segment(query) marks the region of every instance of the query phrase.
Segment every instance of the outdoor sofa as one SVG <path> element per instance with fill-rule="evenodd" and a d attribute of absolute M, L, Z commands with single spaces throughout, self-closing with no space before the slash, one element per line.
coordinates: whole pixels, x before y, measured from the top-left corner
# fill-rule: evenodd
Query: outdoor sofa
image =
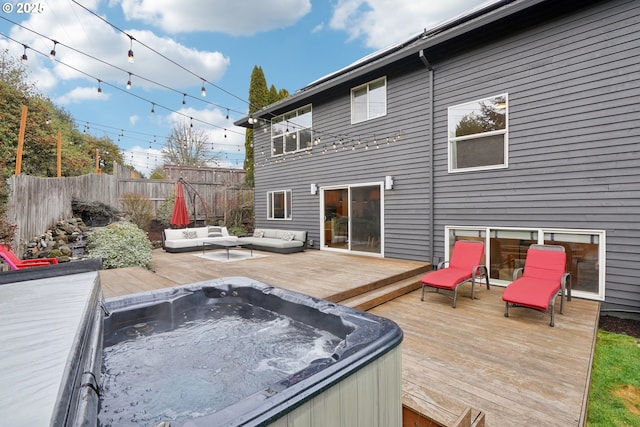
<path fill-rule="evenodd" d="M 162 241 L 162 246 L 165 251 L 172 253 L 195 251 L 202 250 L 204 242 L 213 243 L 217 240 L 238 240 L 237 236 L 230 235 L 226 227 L 218 226 L 204 226 L 202 227 L 197 227 L 178 229 L 167 229 L 163 230 Z"/>
<path fill-rule="evenodd" d="M 237 240 L 239 244 L 251 249 L 281 253 L 291 253 L 304 251 L 306 247 L 307 231 L 294 231 L 275 229 L 256 229 L 252 236 L 239 238 L 229 234 L 226 227 L 218 226 L 205 226 L 180 229 L 164 229 L 162 239 L 162 246 L 165 251 L 172 253 L 195 251 L 203 249 L 203 243 L 213 243 L 217 240 Z"/>
<path fill-rule="evenodd" d="M 307 235 L 307 231 L 296 231 L 277 229 L 255 229 L 252 236 L 244 237 L 240 237 L 239 240 L 242 244 L 251 249 L 275 252 L 280 253 L 287 253 L 302 252 L 306 247 Z"/>

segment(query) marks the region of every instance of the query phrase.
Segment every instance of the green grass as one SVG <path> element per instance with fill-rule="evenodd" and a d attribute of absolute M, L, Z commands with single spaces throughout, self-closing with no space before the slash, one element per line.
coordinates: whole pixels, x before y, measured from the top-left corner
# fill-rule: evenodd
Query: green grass
<path fill-rule="evenodd" d="M 589 400 L 587 418 L 587 427 L 634 426 L 640 426 L 640 349 L 635 338 L 625 335 L 598 330 L 589 393 Z"/>

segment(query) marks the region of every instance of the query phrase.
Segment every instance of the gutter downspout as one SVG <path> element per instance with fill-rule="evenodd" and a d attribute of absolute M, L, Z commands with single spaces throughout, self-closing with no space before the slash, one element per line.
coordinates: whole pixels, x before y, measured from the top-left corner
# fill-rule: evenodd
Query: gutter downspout
<path fill-rule="evenodd" d="M 434 251 L 435 250 L 434 239 L 435 232 L 434 227 L 434 174 L 433 170 L 434 166 L 434 156 L 433 152 L 434 148 L 434 97 L 433 93 L 434 83 L 434 71 L 432 66 L 426 57 L 423 48 L 419 52 L 419 58 L 429 72 L 429 81 L 428 85 L 429 95 L 428 105 L 429 109 L 429 114 L 428 121 L 430 130 L 428 135 L 429 152 L 428 156 L 429 174 L 429 201 L 428 206 L 429 224 L 428 228 L 430 233 L 429 243 L 429 248 L 432 266 L 435 262 L 435 258 Z"/>

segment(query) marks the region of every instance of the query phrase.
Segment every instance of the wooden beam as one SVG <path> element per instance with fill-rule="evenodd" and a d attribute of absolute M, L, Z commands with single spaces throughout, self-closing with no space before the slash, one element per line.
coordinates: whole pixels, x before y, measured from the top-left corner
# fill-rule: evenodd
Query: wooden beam
<path fill-rule="evenodd" d="M 57 140 L 57 177 L 61 177 L 61 146 L 62 138 L 61 133 L 62 132 L 58 131 Z"/>
<path fill-rule="evenodd" d="M 18 145 L 16 157 L 16 164 L 15 175 L 20 175 L 21 171 L 21 167 L 23 151 L 24 139 L 25 135 L 27 114 L 28 109 L 26 105 L 22 105 L 22 110 L 19 133 L 18 141 Z"/>

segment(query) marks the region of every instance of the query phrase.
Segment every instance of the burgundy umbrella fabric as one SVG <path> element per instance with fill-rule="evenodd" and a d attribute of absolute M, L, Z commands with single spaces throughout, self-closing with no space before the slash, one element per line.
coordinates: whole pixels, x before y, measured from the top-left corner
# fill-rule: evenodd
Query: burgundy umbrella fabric
<path fill-rule="evenodd" d="M 185 200 L 184 195 L 182 182 L 178 181 L 176 187 L 176 197 L 174 206 L 170 222 L 171 225 L 178 227 L 183 227 L 188 226 L 190 222 L 187 209 Z"/>

